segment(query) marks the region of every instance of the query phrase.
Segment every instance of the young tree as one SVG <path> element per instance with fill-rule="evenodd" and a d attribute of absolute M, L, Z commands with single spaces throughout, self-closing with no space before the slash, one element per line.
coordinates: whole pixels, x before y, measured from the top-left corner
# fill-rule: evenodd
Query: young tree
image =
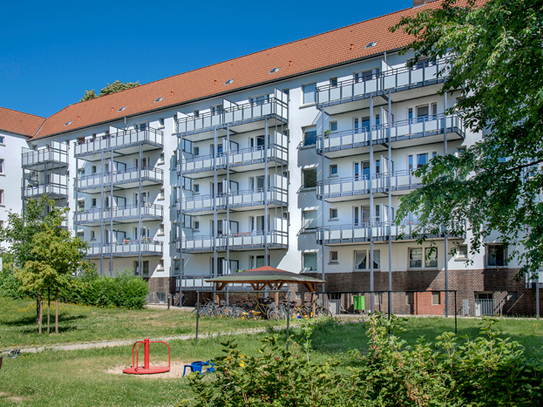
<path fill-rule="evenodd" d="M 10 212 L 6 226 L 0 230 L 0 240 L 10 243 L 6 250 L 14 260 L 9 266 L 21 283 L 20 289 L 32 293 L 36 298 L 38 332 L 42 332 L 43 300 L 46 292 L 55 291 L 57 300 L 56 311 L 56 330 L 58 334 L 58 291 L 62 286 L 66 286 L 72 273 L 79 269 L 90 269 L 90 264 L 83 259 L 85 252 L 86 245 L 79 237 L 73 237 L 69 231 L 61 227 L 62 222 L 65 218 L 68 208 L 56 208 L 53 202 L 44 197 L 37 201 L 27 201 L 24 217 L 17 213 Z"/>
<path fill-rule="evenodd" d="M 112 83 L 101 89 L 100 93 L 97 96 L 94 89 L 85 91 L 85 95 L 80 99 L 80 103 L 81 102 L 93 99 L 102 96 L 118 92 L 124 90 L 136 87 L 140 85 L 139 81 L 135 82 L 129 82 L 123 83 L 117 80 Z"/>
<path fill-rule="evenodd" d="M 460 90 L 465 98 L 460 100 L 455 107 L 468 127 L 485 135 L 483 139 L 471 146 L 458 157 L 451 155 L 437 157 L 415 173 L 422 178 L 423 187 L 404 197 L 397 215 L 400 220 L 415 211 L 420 217 L 420 230 L 432 224 L 446 225 L 449 233 L 465 233 L 467 227 L 471 233 L 470 252 L 474 254 L 480 250 L 486 237 L 495 229 L 507 245 L 515 248 L 508 254 L 518 259 L 521 269 L 518 278 L 525 272 L 536 272 L 543 262 L 543 203 L 539 201 L 543 183 L 543 50 L 543 3 L 539 0 L 512 0 L 468 1 L 444 0 L 440 8 L 424 10 L 413 17 L 403 18 L 392 30 L 402 30 L 414 37 L 414 41 L 403 51 L 414 48 L 415 54 L 412 64 L 422 57 L 432 59 L 450 57 L 450 68 L 442 92 Z"/>

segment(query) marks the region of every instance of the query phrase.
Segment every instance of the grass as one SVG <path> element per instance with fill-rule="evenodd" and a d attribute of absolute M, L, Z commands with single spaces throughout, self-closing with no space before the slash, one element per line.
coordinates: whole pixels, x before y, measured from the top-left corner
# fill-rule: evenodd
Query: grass
<path fill-rule="evenodd" d="M 139 406 L 163 406 L 174 405 L 183 398 L 192 399 L 193 395 L 182 378 L 149 378 L 107 373 L 112 367 L 131 366 L 131 345 L 119 347 L 70 351 L 46 351 L 35 354 L 23 354 L 15 359 L 5 359 L 0 374 L 0 406 Z M 0 299 L 0 347 L 4 349 L 13 346 L 91 341 L 109 339 L 142 339 L 146 337 L 160 337 L 193 332 L 195 321 L 184 312 L 160 310 L 132 310 L 104 309 L 66 305 L 61 305 L 61 335 L 36 335 L 34 303 L 27 301 L 16 301 Z M 335 357 L 344 368 L 352 361 L 346 353 L 352 349 L 366 350 L 365 324 L 350 322 L 340 325 L 334 321 L 327 321 L 316 325 L 312 338 L 313 360 L 321 362 Z M 526 356 L 542 358 L 543 322 L 533 319 L 513 319 L 501 318 L 495 327 L 502 332 L 501 336 L 517 340 L 526 347 Z M 188 362 L 221 356 L 223 337 L 200 339 L 197 347 L 193 340 L 183 341 L 179 340 L 169 341 L 172 352 L 172 362 Z M 445 331 L 454 331 L 454 320 L 441 318 L 410 318 L 406 325 L 407 331 L 399 335 L 411 345 L 422 335 L 431 341 Z M 203 320 L 202 332 L 230 331 L 237 328 L 255 327 L 254 321 Z M 255 355 L 261 345 L 259 341 L 266 333 L 235 336 L 244 354 Z M 459 335 L 478 335 L 480 319 L 458 319 Z M 152 348 L 152 364 L 157 359 L 165 363 L 166 353 L 158 348 Z M 301 337 L 301 330 L 294 329 L 291 337 L 296 340 Z M 280 331 L 280 342 L 285 343 L 285 331 Z"/>
<path fill-rule="evenodd" d="M 130 310 L 111 308 L 101 308 L 69 304 L 59 304 L 59 335 L 39 335 L 37 331 L 35 302 L 28 300 L 15 300 L 0 298 L 0 349 L 11 347 L 16 347 L 20 348 L 45 345 L 116 340 L 140 340 L 146 337 L 153 338 L 177 336 L 195 333 L 196 320 L 190 316 L 188 312 L 174 310 L 168 311 L 152 309 Z M 203 318 L 200 322 L 201 333 L 232 331 L 235 330 L 269 326 L 271 322 L 265 321 L 249 321 L 226 319 Z M 52 303 L 51 328 L 54 333 L 54 307 Z M 273 325 L 282 325 L 278 321 Z"/>

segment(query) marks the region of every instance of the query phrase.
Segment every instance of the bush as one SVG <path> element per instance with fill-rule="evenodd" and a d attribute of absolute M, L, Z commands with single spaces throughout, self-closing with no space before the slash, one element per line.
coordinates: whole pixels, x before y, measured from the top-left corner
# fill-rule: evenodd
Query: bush
<path fill-rule="evenodd" d="M 13 299 L 17 299 L 24 298 L 26 294 L 24 292 L 18 291 L 21 285 L 19 281 L 15 277 L 10 269 L 6 267 L 4 270 L 0 271 L 0 297 L 8 297 Z"/>
<path fill-rule="evenodd" d="M 289 352 L 277 346 L 277 336 L 265 338 L 258 357 L 244 357 L 232 340 L 224 343 L 226 356 L 215 360 L 216 374 L 212 376 L 193 373 L 189 376 L 190 385 L 198 397 L 192 404 L 198 407 L 209 406 L 361 406 L 461 406 L 465 405 L 480 406 L 543 406 L 543 370 L 541 366 L 527 362 L 519 343 L 497 338 L 497 332 L 492 331 L 493 321 L 489 319 L 481 332 L 483 336 L 460 344 L 453 333 L 444 333 L 434 345 L 421 339 L 415 347 L 408 347 L 394 333 L 401 330 L 400 319 L 393 316 L 390 320 L 378 313 L 370 318 L 367 334 L 369 338 L 369 351 L 361 356 L 358 352 L 351 352 L 348 373 L 342 372 L 338 367 L 339 362 L 332 360 L 324 364 L 313 363 L 310 359 L 311 327 L 306 325 L 301 343 L 293 345 Z M 191 406 L 191 401 L 183 400 L 178 406 Z"/>
<path fill-rule="evenodd" d="M 64 302 L 68 302 L 103 307 L 136 308 L 142 308 L 146 303 L 146 297 L 148 293 L 148 285 L 141 277 L 132 275 L 128 270 L 111 277 L 100 276 L 95 272 L 87 273 L 82 276 L 74 278 L 70 283 L 70 287 L 62 291 L 60 296 Z"/>

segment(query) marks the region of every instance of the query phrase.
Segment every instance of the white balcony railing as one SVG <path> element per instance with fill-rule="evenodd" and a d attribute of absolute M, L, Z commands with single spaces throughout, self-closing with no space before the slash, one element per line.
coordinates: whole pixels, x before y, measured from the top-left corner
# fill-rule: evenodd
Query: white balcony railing
<path fill-rule="evenodd" d="M 392 239 L 393 240 L 400 236 L 404 239 L 417 239 L 420 235 L 415 232 L 418 225 L 418 219 L 402 221 L 400 225 L 390 222 L 377 220 L 373 222 L 368 222 L 352 225 L 337 225 L 321 227 L 317 227 L 317 240 L 320 244 L 324 238 L 324 244 L 347 244 L 369 242 L 371 239 L 375 241 Z M 427 236 L 435 238 L 444 236 L 442 228 L 440 233 Z M 428 233 L 433 233 L 433 227 L 428 229 Z"/>
<path fill-rule="evenodd" d="M 438 114 L 392 122 L 391 124 L 382 124 L 373 126 L 371 132 L 369 127 L 332 132 L 324 137 L 320 136 L 317 142 L 319 151 L 324 148 L 324 153 L 335 151 L 369 146 L 370 141 L 374 144 L 393 142 L 437 135 L 445 133 L 457 133 L 462 139 L 465 135 L 463 123 L 460 117 L 456 114 L 450 115 Z M 390 140 L 388 135 L 390 130 Z"/>
<path fill-rule="evenodd" d="M 103 150 L 120 149 L 142 143 L 146 143 L 154 145 L 158 147 L 163 147 L 163 132 L 149 127 L 145 129 L 136 129 L 120 130 L 117 132 L 106 136 L 98 137 L 94 139 L 85 141 L 81 143 L 76 143 L 75 148 L 75 155 L 85 155 L 97 153 Z"/>
<path fill-rule="evenodd" d="M 396 91 L 418 87 L 436 83 L 443 82 L 448 74 L 448 70 L 450 63 L 446 58 L 435 61 L 427 61 L 418 65 L 413 68 L 403 67 L 396 69 L 392 69 L 367 78 L 350 79 L 338 82 L 335 86 L 329 84 L 317 87 L 317 104 L 325 104 L 343 103 L 350 100 L 356 100 L 368 97 L 372 94 L 377 94 L 392 91 Z M 437 76 L 438 72 L 441 72 L 441 76 Z"/>
<path fill-rule="evenodd" d="M 206 112 L 201 112 L 197 115 L 189 115 L 178 118 L 178 132 L 180 135 L 204 131 L 229 124 L 232 125 L 264 119 L 267 116 L 275 116 L 285 121 L 288 119 L 288 105 L 285 95 L 277 90 L 275 95 L 270 95 L 269 99 L 237 104 L 230 102 L 221 109 L 216 109 Z"/>
<path fill-rule="evenodd" d="M 107 221 L 113 219 L 114 220 L 133 219 L 137 219 L 138 217 L 159 219 L 163 217 L 163 207 L 159 205 L 148 204 L 147 203 L 140 205 L 131 205 L 119 207 L 107 208 L 96 208 L 89 210 L 78 212 L 75 214 L 76 222 L 81 224 L 88 223 L 96 223 L 102 220 Z"/>
<path fill-rule="evenodd" d="M 217 154 L 214 159 L 213 154 L 195 157 L 183 161 L 182 173 L 186 174 L 209 171 L 213 171 L 215 164 L 218 169 L 226 168 L 228 162 L 230 167 L 263 163 L 266 157 L 268 161 L 286 162 L 288 158 L 288 148 L 277 144 L 273 144 L 268 147 L 267 155 L 264 146 L 255 147 L 231 151 L 227 153 L 223 153 Z"/>
<path fill-rule="evenodd" d="M 263 188 L 251 190 L 247 190 L 232 192 L 228 194 L 221 194 L 217 196 L 209 195 L 198 195 L 188 198 L 183 201 L 183 212 L 193 212 L 213 210 L 214 204 L 219 209 L 224 209 L 227 205 L 231 207 L 245 207 L 256 206 L 265 204 L 265 198 L 269 204 L 278 204 L 282 203 L 286 204 L 288 199 L 287 190 L 275 187 L 271 187 L 266 193 L 266 196 Z"/>
<path fill-rule="evenodd" d="M 389 179 L 389 173 L 384 173 L 374 174 L 370 183 L 370 175 L 363 175 L 356 177 L 335 178 L 324 181 L 324 188 L 321 181 L 318 182 L 317 191 L 317 195 L 319 199 L 324 195 L 325 199 L 350 196 L 365 195 L 370 193 L 370 187 L 375 192 L 387 192 L 389 188 L 393 191 L 411 189 L 421 186 L 421 179 L 413 176 L 414 169 L 408 170 L 393 171 Z"/>
<path fill-rule="evenodd" d="M 89 245 L 87 252 L 87 256 L 114 255 L 136 255 L 140 252 L 147 254 L 154 254 L 161 255 L 163 252 L 163 243 L 158 241 L 149 241 L 145 239 L 141 242 L 132 241 L 130 242 L 114 242 L 111 244 L 107 244 L 98 243 Z"/>
<path fill-rule="evenodd" d="M 68 197 L 68 190 L 66 185 L 52 184 L 37 184 L 39 185 L 26 186 L 23 191 L 25 197 L 35 197 L 44 195 L 64 197 Z"/>
<path fill-rule="evenodd" d="M 140 169 L 135 167 L 120 171 L 100 173 L 79 177 L 77 183 L 79 189 L 90 189 L 99 187 L 103 185 L 131 183 L 141 181 L 139 180 L 152 181 L 158 183 L 162 183 L 164 178 L 163 171 L 159 169 Z"/>
<path fill-rule="evenodd" d="M 49 146 L 35 150 L 23 148 L 22 159 L 22 168 L 30 167 L 45 163 L 56 163 L 60 165 L 68 165 L 67 145 L 65 144 L 53 141 Z"/>
<path fill-rule="evenodd" d="M 183 251 L 189 252 L 208 251 L 213 250 L 215 244 L 216 250 L 226 250 L 227 242 L 230 249 L 234 250 L 264 248 L 264 244 L 270 248 L 286 248 L 288 241 L 288 232 L 270 230 L 266 235 L 263 231 L 255 232 L 247 232 L 235 233 L 228 235 L 219 235 L 215 236 L 211 235 L 193 236 L 183 240 Z"/>

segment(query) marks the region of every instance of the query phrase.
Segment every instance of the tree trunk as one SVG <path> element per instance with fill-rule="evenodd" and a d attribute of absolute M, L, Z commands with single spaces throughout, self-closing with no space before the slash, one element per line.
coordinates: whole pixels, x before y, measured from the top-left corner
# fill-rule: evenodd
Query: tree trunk
<path fill-rule="evenodd" d="M 50 306 L 51 300 L 50 293 L 50 289 L 48 289 L 48 300 L 47 317 L 47 333 L 49 336 L 50 332 Z"/>
<path fill-rule="evenodd" d="M 55 319 L 55 334 L 57 334 L 59 333 L 58 329 L 59 311 L 59 306 L 58 302 L 59 292 L 57 287 L 56 292 L 56 300 Z"/>
<path fill-rule="evenodd" d="M 42 328 L 43 308 L 43 292 L 40 292 L 38 295 L 38 300 L 37 298 L 38 304 L 38 314 L 37 318 L 38 322 L 38 333 L 41 334 L 42 332 Z"/>

